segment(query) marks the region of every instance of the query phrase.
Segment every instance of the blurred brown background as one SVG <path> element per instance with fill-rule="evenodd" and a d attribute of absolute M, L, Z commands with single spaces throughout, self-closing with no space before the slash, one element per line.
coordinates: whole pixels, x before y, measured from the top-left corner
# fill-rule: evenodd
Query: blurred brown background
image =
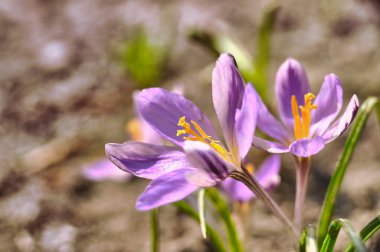
<path fill-rule="evenodd" d="M 169 88 L 178 83 L 184 84 L 185 95 L 201 106 L 208 115 L 213 116 L 210 88 L 211 70 L 216 58 L 206 50 L 188 39 L 188 31 L 195 28 L 217 34 L 225 34 L 244 46 L 253 54 L 258 25 L 269 2 L 252 0 L 226 1 L 213 1 L 75 0 L 0 0 L 0 238 L 0 251 L 149 251 L 149 222 L 147 213 L 137 212 L 134 208 L 135 201 L 146 185 L 146 181 L 136 179 L 125 183 L 106 182 L 94 183 L 82 178 L 82 168 L 93 161 L 104 158 L 103 145 L 108 142 L 124 142 L 127 138 L 123 125 L 134 115 L 131 98 L 132 90 L 154 85 L 162 85 Z M 305 65 L 314 93 L 318 91 L 325 75 L 332 71 L 342 78 L 346 102 L 355 92 L 363 102 L 367 96 L 380 94 L 380 2 L 375 0 L 321 1 L 298 1 L 289 0 L 281 2 L 272 37 L 269 79 L 271 89 L 277 68 L 288 57 L 296 58 Z M 336 216 L 350 218 L 358 230 L 380 211 L 379 127 L 371 116 L 345 179 Z M 197 224 L 170 205 L 161 209 L 161 251 L 209 251 Z M 288 251 L 291 247 L 278 222 L 260 202 L 254 202 L 249 233 L 245 243 L 246 251 Z M 313 163 L 306 215 L 307 222 L 316 222 L 328 181 L 345 140 L 346 133 L 316 157 Z M 291 216 L 294 193 L 294 172 L 291 158 L 286 155 L 281 173 L 283 182 L 273 195 Z M 380 241 L 377 235 L 370 245 L 372 251 L 380 251 Z"/>

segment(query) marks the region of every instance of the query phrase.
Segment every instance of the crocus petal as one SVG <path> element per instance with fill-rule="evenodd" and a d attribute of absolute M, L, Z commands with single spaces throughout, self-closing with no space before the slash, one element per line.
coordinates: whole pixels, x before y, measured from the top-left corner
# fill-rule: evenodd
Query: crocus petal
<path fill-rule="evenodd" d="M 107 159 L 103 159 L 105 160 L 98 161 L 87 166 L 83 168 L 83 176 L 89 180 L 94 181 L 102 181 L 109 180 L 113 181 L 120 182 L 126 181 L 130 179 L 132 175 L 121 170 L 110 161 Z"/>
<path fill-rule="evenodd" d="M 188 182 L 194 185 L 196 185 L 200 187 L 211 187 L 216 185 L 217 183 L 217 181 L 211 177 L 209 173 L 203 170 L 199 169 L 195 169 L 194 171 L 187 172 L 185 176 L 188 181 Z"/>
<path fill-rule="evenodd" d="M 263 161 L 263 162 L 255 173 L 255 176 L 259 182 L 265 189 L 269 191 L 280 183 L 280 178 L 279 174 L 281 165 L 281 160 L 280 155 L 271 155 Z"/>
<path fill-rule="evenodd" d="M 237 109 L 241 107 L 241 105 L 244 93 L 244 82 L 237 68 L 234 58 L 228 54 L 222 54 L 216 62 L 216 66 L 213 71 L 212 80 L 212 95 L 214 107 L 224 134 L 227 145 L 231 150 L 237 147 L 236 139 L 234 137 L 235 114 Z"/>
<path fill-rule="evenodd" d="M 253 137 L 256 125 L 257 111 L 258 111 L 257 100 L 258 98 L 255 91 L 251 84 L 248 84 L 245 89 L 244 95 L 241 108 L 236 111 L 236 117 L 235 134 L 238 145 L 239 158 L 243 159 L 248 152 L 252 145 Z"/>
<path fill-rule="evenodd" d="M 228 177 L 222 183 L 222 187 L 226 192 L 234 201 L 245 202 L 250 200 L 255 197 L 255 196 L 251 190 L 243 183 L 232 178 Z"/>
<path fill-rule="evenodd" d="M 180 200 L 184 198 L 199 188 L 194 185 L 189 183 L 185 177 L 185 173 L 192 171 L 192 169 L 180 169 L 175 171 L 168 173 L 152 181 L 145 190 L 139 197 L 136 204 L 136 209 L 143 211 L 148 210 L 170 203 Z"/>
<path fill-rule="evenodd" d="M 160 134 L 167 139 L 178 145 L 182 146 L 184 141 L 183 136 L 177 136 L 177 130 L 182 129 L 177 125 L 180 118 L 184 116 L 189 123 L 192 120 L 196 122 L 206 133 L 216 139 L 217 139 L 215 131 L 208 119 L 193 103 L 182 96 L 168 91 L 161 88 L 148 88 L 150 89 L 145 89 L 140 92 L 137 97 L 137 108 L 142 117 Z"/>
<path fill-rule="evenodd" d="M 185 154 L 174 147 L 168 146 L 160 146 L 137 142 L 130 142 L 122 144 L 106 144 L 105 149 L 107 155 L 112 162 L 121 169 L 125 171 L 133 174 L 136 176 L 150 179 L 154 179 L 172 171 L 190 167 L 190 164 L 187 159 Z"/>
<path fill-rule="evenodd" d="M 293 129 L 293 118 L 291 106 L 291 98 L 294 94 L 299 104 L 300 105 L 304 105 L 304 95 L 310 92 L 310 88 L 307 77 L 306 73 L 302 65 L 297 61 L 293 59 L 288 59 L 281 65 L 278 71 L 276 76 L 275 89 L 276 96 L 278 104 L 278 108 L 279 114 L 283 122 L 288 129 Z"/>
<path fill-rule="evenodd" d="M 162 139 L 161 135 L 148 124 L 142 117 L 137 108 L 137 97 L 141 91 L 134 91 L 132 96 L 133 98 L 134 107 L 136 110 L 135 112 L 137 116 L 139 122 L 141 133 L 141 135 L 142 139 L 139 139 L 139 141 L 152 144 L 161 144 L 163 139 Z"/>
<path fill-rule="evenodd" d="M 267 151 L 271 153 L 282 153 L 289 152 L 289 148 L 286 146 L 280 143 L 274 142 L 258 137 L 254 137 L 253 142 L 253 146 L 261 150 L 263 150 Z"/>
<path fill-rule="evenodd" d="M 351 123 L 354 119 L 358 111 L 359 107 L 359 101 L 356 95 L 354 95 L 347 106 L 345 111 L 341 117 L 329 128 L 323 136 L 326 142 L 327 143 L 332 141 L 343 133 Z"/>
<path fill-rule="evenodd" d="M 312 121 L 310 131 L 310 135 L 322 135 L 326 130 L 337 115 L 341 109 L 342 105 L 343 96 L 343 92 L 341 82 L 339 78 L 334 74 L 330 74 L 325 77 L 324 82 L 319 93 L 315 99 L 314 104 L 318 107 L 312 111 Z"/>
<path fill-rule="evenodd" d="M 228 175 L 235 167 L 229 162 L 224 159 L 212 148 L 208 145 L 202 142 L 196 141 L 186 141 L 183 147 L 187 157 L 191 164 L 191 166 L 202 170 L 207 172 L 211 180 L 218 181 L 224 180 Z"/>
<path fill-rule="evenodd" d="M 289 138 L 289 134 L 283 126 L 272 114 L 267 108 L 258 94 L 257 93 L 258 101 L 258 108 L 257 123 L 257 127 L 263 132 L 269 136 L 280 141 L 281 142 L 287 142 Z"/>
<path fill-rule="evenodd" d="M 309 157 L 319 152 L 324 148 L 325 144 L 325 140 L 321 136 L 317 136 L 317 137 L 310 139 L 301 139 L 293 142 L 290 146 L 290 152 L 299 157 Z"/>

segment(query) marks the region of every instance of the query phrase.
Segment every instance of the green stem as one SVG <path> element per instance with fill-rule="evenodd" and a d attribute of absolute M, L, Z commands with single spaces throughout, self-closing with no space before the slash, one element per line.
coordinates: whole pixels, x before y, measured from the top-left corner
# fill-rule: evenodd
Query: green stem
<path fill-rule="evenodd" d="M 208 233 L 208 238 L 215 249 L 215 251 L 222 252 L 227 252 L 227 251 L 223 244 L 222 240 L 219 235 L 211 226 L 206 223 L 207 235 Z M 175 206 L 183 212 L 195 220 L 199 223 L 200 222 L 200 218 L 198 214 L 187 202 L 183 201 L 179 201 L 174 203 Z"/>
<path fill-rule="evenodd" d="M 217 210 L 223 221 L 225 225 L 229 239 L 230 244 L 232 252 L 239 252 L 244 251 L 241 243 L 239 239 L 238 233 L 234 222 L 231 217 L 228 205 L 226 203 L 215 189 L 211 188 L 209 188 L 206 194 L 214 205 L 215 209 Z"/>
<path fill-rule="evenodd" d="M 264 204 L 268 206 L 276 216 L 293 235 L 293 237 L 298 243 L 298 234 L 299 234 L 298 230 L 294 227 L 292 223 L 289 219 L 274 200 L 270 196 L 254 177 L 250 174 L 246 167 L 242 165 L 241 167 L 244 172 L 238 171 L 233 171 L 229 176 L 244 183 L 258 198 L 264 202 Z"/>
<path fill-rule="evenodd" d="M 159 250 L 159 230 L 158 213 L 158 209 L 154 209 L 150 211 L 150 215 L 151 231 L 151 251 L 154 252 L 158 252 Z"/>

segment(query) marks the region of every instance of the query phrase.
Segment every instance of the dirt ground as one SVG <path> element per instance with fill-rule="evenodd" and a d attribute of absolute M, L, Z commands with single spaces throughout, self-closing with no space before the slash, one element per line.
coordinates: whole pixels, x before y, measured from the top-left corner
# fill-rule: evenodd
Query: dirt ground
<path fill-rule="evenodd" d="M 138 86 L 115 58 L 116 48 L 127 39 L 132 37 L 136 28 L 144 28 L 150 36 L 171 46 L 165 72 L 160 83 L 169 88 L 178 82 L 184 85 L 185 93 L 211 117 L 215 119 L 210 93 L 211 67 L 215 60 L 213 56 L 187 38 L 188 30 L 194 27 L 215 33 L 226 34 L 253 51 L 258 24 L 268 1 L 206 1 L 84 0 L 80 1 L 70 0 L 0 0 L 0 239 L 0 251 L 150 251 L 149 214 L 133 209 L 136 199 L 148 182 L 137 178 L 125 183 L 87 181 L 82 175 L 83 167 L 96 160 L 104 158 L 104 144 L 110 142 L 123 142 L 127 138 L 123 126 L 135 114 L 131 104 L 131 93 Z M 342 79 L 346 104 L 355 92 L 362 102 L 367 96 L 380 96 L 380 5 L 376 0 L 320 1 L 302 1 L 288 0 L 282 2 L 273 36 L 269 79 L 272 84 L 276 70 L 288 56 L 301 60 L 307 70 L 313 90 L 318 91 L 325 75 L 333 71 Z M 380 175 L 379 128 L 372 115 L 346 174 L 335 216 L 350 219 L 358 230 L 380 211 Z M 160 208 L 161 251 L 209 251 L 210 247 L 203 240 L 197 224 L 171 205 Z M 291 251 L 292 247 L 279 223 L 266 207 L 259 202 L 253 202 L 245 245 L 246 251 Z M 315 223 L 318 219 L 320 206 L 331 174 L 347 134 L 327 146 L 313 161 L 305 216 L 307 223 Z M 290 217 L 294 198 L 294 170 L 290 156 L 285 154 L 281 173 L 282 183 L 272 194 Z M 370 251 L 380 251 L 380 236 L 376 235 L 368 244 Z M 343 238 L 338 243 L 338 248 L 342 248 L 346 242 Z M 263 155 L 259 151 L 253 150 L 255 156 Z"/>

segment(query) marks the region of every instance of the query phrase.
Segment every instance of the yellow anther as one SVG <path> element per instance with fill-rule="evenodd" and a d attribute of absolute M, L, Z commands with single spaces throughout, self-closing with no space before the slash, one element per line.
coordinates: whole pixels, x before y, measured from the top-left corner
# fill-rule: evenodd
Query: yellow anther
<path fill-rule="evenodd" d="M 190 121 L 191 125 L 187 122 L 185 116 L 184 116 L 179 119 L 178 126 L 180 126 L 184 129 L 177 130 L 177 136 L 180 136 L 186 134 L 188 135 L 183 137 L 184 140 L 199 141 L 207 144 L 211 147 L 217 152 L 225 159 L 229 161 L 231 160 L 231 156 L 229 152 L 215 140 L 204 131 L 199 124 L 192 120 Z"/>
<path fill-rule="evenodd" d="M 312 100 L 315 98 L 315 94 L 309 93 L 304 95 L 304 106 L 298 106 L 298 103 L 296 98 L 295 95 L 292 95 L 291 100 L 291 104 L 292 112 L 294 120 L 294 135 L 297 140 L 299 139 L 306 138 L 309 136 L 309 132 L 311 120 L 311 112 L 312 110 L 317 108 L 316 104 L 312 104 Z M 300 116 L 299 111 L 300 109 L 301 114 Z"/>
<path fill-rule="evenodd" d="M 188 128 L 190 126 L 186 121 L 186 120 L 185 116 L 184 116 L 180 118 L 179 121 L 177 125 L 180 126 L 185 127 L 183 128 Z"/>
<path fill-rule="evenodd" d="M 182 129 L 183 130 L 177 130 L 177 134 L 175 135 L 179 136 L 187 133 L 186 130 Z"/>

